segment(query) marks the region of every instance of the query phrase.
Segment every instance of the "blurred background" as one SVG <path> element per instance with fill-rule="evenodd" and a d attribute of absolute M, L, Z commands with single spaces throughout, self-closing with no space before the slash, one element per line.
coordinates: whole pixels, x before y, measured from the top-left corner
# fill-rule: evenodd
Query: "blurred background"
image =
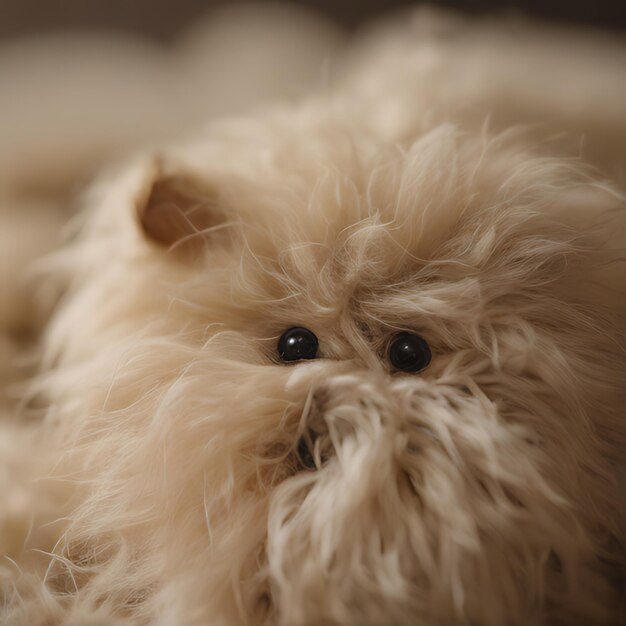
<path fill-rule="evenodd" d="M 0 1 L 0 38 L 8 38 L 22 35 L 68 29 L 112 29 L 144 34 L 162 41 L 170 40 L 195 19 L 203 15 L 209 8 L 227 4 L 232 5 L 237 0 L 5 0 Z M 613 30 L 626 29 L 626 1 L 618 0 L 439 0 L 435 4 L 477 14 L 506 10 L 522 12 L 529 15 L 560 22 L 590 25 Z M 337 21 L 341 26 L 350 29 L 386 10 L 409 4 L 409 0 L 292 0 L 292 4 L 296 4 L 316 10 Z"/>
<path fill-rule="evenodd" d="M 332 86 L 341 75 L 343 52 L 352 38 L 387 16 L 417 7 L 432 12 L 451 10 L 470 20 L 503 16 L 544 22 L 554 28 L 584 28 L 612 42 L 626 41 L 626 0 L 436 0 L 430 3 L 401 0 L 197 0 L 0 0 L 0 197 L 27 190 L 29 195 L 63 191 L 101 164 L 149 142 L 164 141 L 217 116 L 242 113 L 270 100 L 296 98 L 316 87 Z M 597 43 L 589 43 L 589 54 L 574 37 L 567 45 L 575 55 L 570 64 L 582 66 L 596 53 Z M 605 55 L 587 74 L 615 61 L 607 45 Z M 528 59 L 521 79 L 529 80 L 533 65 Z M 548 33 L 540 44 L 547 45 L 551 37 Z M 483 45 L 478 35 L 474 49 Z"/>

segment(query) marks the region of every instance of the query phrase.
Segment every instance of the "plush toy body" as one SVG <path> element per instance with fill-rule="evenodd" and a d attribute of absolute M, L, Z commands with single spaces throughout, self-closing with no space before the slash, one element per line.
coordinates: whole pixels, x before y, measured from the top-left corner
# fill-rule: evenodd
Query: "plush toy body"
<path fill-rule="evenodd" d="M 49 261 L 48 281 L 60 283 L 65 292 L 44 334 L 41 374 L 31 381 L 32 395 L 45 403 L 45 420 L 34 430 L 16 429 L 2 462 L 12 464 L 5 490 L 13 504 L 0 514 L 3 586 L 0 619 L 7 624 L 401 624 L 445 625 L 618 624 L 624 565 L 620 475 L 626 443 L 624 370 L 623 195 L 587 166 L 536 149 L 536 130 L 504 130 L 520 103 L 494 107 L 492 127 L 484 123 L 497 94 L 482 94 L 464 107 L 451 83 L 473 60 L 440 65 L 425 47 L 396 32 L 364 59 L 338 91 L 247 118 L 215 123 L 184 143 L 138 157 L 108 175 L 87 194 L 78 234 Z M 616 163 L 597 131 L 591 135 L 597 162 Z"/>

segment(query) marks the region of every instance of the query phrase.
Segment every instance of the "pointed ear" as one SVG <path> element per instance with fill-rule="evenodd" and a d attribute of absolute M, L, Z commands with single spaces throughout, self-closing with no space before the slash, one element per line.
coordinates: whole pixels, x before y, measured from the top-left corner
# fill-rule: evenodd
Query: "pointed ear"
<path fill-rule="evenodd" d="M 155 162 L 135 202 L 140 226 L 146 238 L 168 250 L 189 254 L 196 254 L 206 248 L 208 242 L 216 237 L 218 232 L 228 224 L 223 213 L 219 210 L 215 191 L 189 174 L 174 171 L 167 172 L 160 161 Z"/>

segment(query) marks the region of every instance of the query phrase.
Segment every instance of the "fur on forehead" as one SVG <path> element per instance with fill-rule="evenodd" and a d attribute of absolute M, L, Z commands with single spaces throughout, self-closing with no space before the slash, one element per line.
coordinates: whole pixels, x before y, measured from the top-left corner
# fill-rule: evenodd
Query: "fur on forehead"
<path fill-rule="evenodd" d="M 515 133 L 496 136 L 467 136 L 449 125 L 435 127 L 410 144 L 388 143 L 368 127 L 332 117 L 312 120 L 301 113 L 218 126 L 191 145 L 173 149 L 163 160 L 166 170 L 152 176 L 149 184 L 156 188 L 187 189 L 189 205 L 198 217 L 185 238 L 202 242 L 210 268 L 216 268 L 215 254 L 230 256 L 243 267 L 254 267 L 281 278 L 290 295 L 300 288 L 310 301 L 328 306 L 337 296 L 333 281 L 343 293 L 358 286 L 373 288 L 403 280 L 419 271 L 432 277 L 433 267 L 439 276 L 466 275 L 497 265 L 504 272 L 507 259 L 519 267 L 521 257 L 539 257 L 550 252 L 548 239 L 555 245 L 581 237 L 573 213 L 582 200 L 588 215 L 596 207 L 599 215 L 617 202 L 610 194 L 586 184 L 584 176 L 573 164 L 539 158 L 523 148 Z M 541 245 L 530 245 L 529 236 L 541 232 Z"/>
<path fill-rule="evenodd" d="M 444 242 L 475 218 L 487 222 L 505 214 L 509 224 L 546 214 L 547 206 L 563 204 L 563 191 L 578 175 L 574 167 L 534 157 L 517 142 L 514 133 L 491 138 L 466 136 L 449 125 L 435 127 L 410 144 L 390 143 L 366 127 L 334 118 L 303 122 L 292 113 L 292 118 L 252 120 L 245 124 L 214 126 L 205 137 L 173 150 L 162 160 L 166 163 L 165 184 L 192 186 L 190 195 L 204 204 L 206 209 L 221 216 L 221 221 L 237 222 L 251 251 L 270 258 L 287 251 L 309 247 L 326 250 L 328 255 L 347 249 L 366 251 L 376 260 L 375 250 L 385 248 L 385 259 L 379 259 L 376 268 L 387 280 L 410 257 L 431 261 Z M 155 175 L 152 184 L 164 186 L 162 178 Z"/>

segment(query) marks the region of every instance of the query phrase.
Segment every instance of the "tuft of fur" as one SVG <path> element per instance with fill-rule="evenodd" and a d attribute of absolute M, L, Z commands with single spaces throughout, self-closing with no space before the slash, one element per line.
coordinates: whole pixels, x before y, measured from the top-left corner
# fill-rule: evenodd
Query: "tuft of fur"
<path fill-rule="evenodd" d="M 8 624 L 460 624 L 618 624 L 625 537 L 618 478 L 626 447 L 623 264 L 624 196 L 577 161 L 540 155 L 523 129 L 496 133 L 463 118 L 415 122 L 412 132 L 381 125 L 381 106 L 411 94 L 381 92 L 377 107 L 348 89 L 249 117 L 217 122 L 191 139 L 155 154 L 142 154 L 107 175 L 88 192 L 74 239 L 48 260 L 47 279 L 65 291 L 42 339 L 42 371 L 31 383 L 31 396 L 45 402 L 45 420 L 20 446 L 33 476 L 29 531 L 3 546 L 1 618 Z M 412 375 L 394 372 L 386 356 L 390 340 L 397 331 L 417 332 L 429 343 L 434 357 L 426 371 Z M 278 337 L 291 326 L 306 326 L 319 337 L 321 359 L 287 366 L 275 355 Z M 306 439 L 317 468 L 306 468 L 297 452 L 300 439 Z"/>

